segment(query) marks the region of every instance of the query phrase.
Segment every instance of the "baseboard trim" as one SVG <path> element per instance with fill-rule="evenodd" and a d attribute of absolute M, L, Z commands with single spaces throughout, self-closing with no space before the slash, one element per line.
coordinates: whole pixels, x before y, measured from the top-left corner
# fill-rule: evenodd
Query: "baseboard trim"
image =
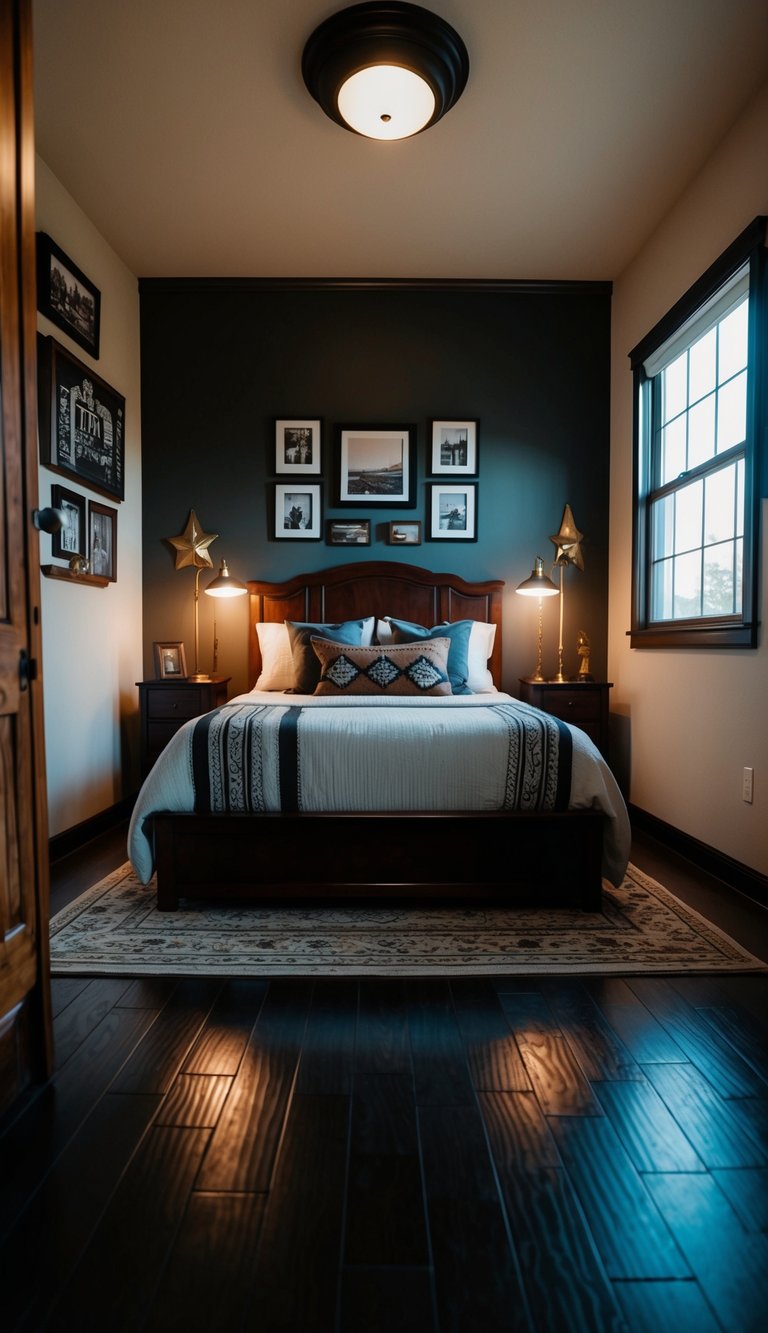
<path fill-rule="evenodd" d="M 58 861 L 76 851 L 97 837 L 129 819 L 135 800 L 135 796 L 131 796 L 102 811 L 67 830 L 49 838 L 49 858 L 51 863 Z"/>
<path fill-rule="evenodd" d="M 728 887 L 747 896 L 763 906 L 768 906 L 768 877 L 703 843 L 653 815 L 629 803 L 628 809 L 632 826 L 644 832 L 691 862 L 700 869 L 723 881 Z"/>

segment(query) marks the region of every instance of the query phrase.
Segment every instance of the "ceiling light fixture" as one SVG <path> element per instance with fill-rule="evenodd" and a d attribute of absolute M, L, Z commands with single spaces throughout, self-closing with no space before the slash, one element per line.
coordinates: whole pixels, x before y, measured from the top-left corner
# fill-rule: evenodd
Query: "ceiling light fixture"
<path fill-rule="evenodd" d="M 323 22 L 307 41 L 302 58 L 302 72 L 309 91 L 330 118 L 345 128 L 372 139 L 393 140 L 409 137 L 437 122 L 457 101 L 467 82 L 470 61 L 463 40 L 445 20 L 420 6 L 394 2 L 390 3 L 362 3 L 343 10 Z"/>

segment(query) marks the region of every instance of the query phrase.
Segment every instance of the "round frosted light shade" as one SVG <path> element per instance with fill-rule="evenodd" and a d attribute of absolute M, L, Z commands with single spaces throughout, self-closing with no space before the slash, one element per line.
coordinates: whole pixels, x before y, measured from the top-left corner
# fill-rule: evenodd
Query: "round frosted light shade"
<path fill-rule="evenodd" d="M 380 140 L 399 140 L 418 133 L 431 119 L 435 110 L 435 96 L 426 81 L 409 69 L 394 65 L 379 65 L 360 70 L 344 82 L 338 93 L 338 109 L 345 122 L 354 130 L 364 136 Z"/>

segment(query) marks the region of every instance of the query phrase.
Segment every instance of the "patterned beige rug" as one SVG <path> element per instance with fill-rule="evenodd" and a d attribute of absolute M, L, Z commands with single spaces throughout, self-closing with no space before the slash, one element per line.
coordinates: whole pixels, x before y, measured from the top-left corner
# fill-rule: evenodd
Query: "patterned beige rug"
<path fill-rule="evenodd" d="M 232 976 L 359 975 L 414 976 L 445 975 L 562 975 L 764 971 L 768 966 L 675 897 L 661 885 L 632 866 L 621 889 L 606 888 L 600 914 L 570 910 L 485 907 L 321 907 L 194 904 L 169 914 L 156 911 L 153 887 L 143 888 L 127 862 L 55 916 L 51 924 L 51 970 L 53 975 L 127 975 Z"/>

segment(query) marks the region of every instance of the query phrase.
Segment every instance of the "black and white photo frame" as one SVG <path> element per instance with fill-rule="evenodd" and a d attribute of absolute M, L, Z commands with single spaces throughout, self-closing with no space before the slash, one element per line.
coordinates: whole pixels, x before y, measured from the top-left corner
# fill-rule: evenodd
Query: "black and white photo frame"
<path fill-rule="evenodd" d="M 278 418 L 275 423 L 275 471 L 277 475 L 320 475 L 322 470 L 322 421 L 316 418 Z"/>
<path fill-rule="evenodd" d="M 99 359 L 101 296 L 99 290 L 61 248 L 45 232 L 38 232 L 36 238 L 37 284 L 37 302 L 39 311 L 94 358 Z"/>
<path fill-rule="evenodd" d="M 430 476 L 477 477 L 479 469 L 479 420 L 470 418 L 462 419 L 436 419 L 431 421 L 430 444 Z"/>
<path fill-rule="evenodd" d="M 338 471 L 338 492 L 335 502 L 341 507 L 366 505 L 412 508 L 416 505 L 416 428 L 412 425 L 346 425 L 339 428 L 337 467 Z"/>
<path fill-rule="evenodd" d="M 86 519 L 86 497 L 57 484 L 51 486 L 51 501 L 53 509 L 60 510 L 66 521 L 58 530 L 52 533 L 51 544 L 52 557 L 69 560 L 77 556 L 87 559 L 88 549 L 88 537 Z"/>
<path fill-rule="evenodd" d="M 114 508 L 89 499 L 88 512 L 89 568 L 91 574 L 105 578 L 110 582 L 117 582 L 117 531 L 118 511 Z"/>
<path fill-rule="evenodd" d="M 306 483 L 298 479 L 290 484 L 279 483 L 275 484 L 275 540 L 322 540 L 322 488 L 320 483 Z"/>
<path fill-rule="evenodd" d="M 441 482 L 428 485 L 427 524 L 427 540 L 460 541 L 477 541 L 477 486 L 473 483 L 453 483 Z"/>

